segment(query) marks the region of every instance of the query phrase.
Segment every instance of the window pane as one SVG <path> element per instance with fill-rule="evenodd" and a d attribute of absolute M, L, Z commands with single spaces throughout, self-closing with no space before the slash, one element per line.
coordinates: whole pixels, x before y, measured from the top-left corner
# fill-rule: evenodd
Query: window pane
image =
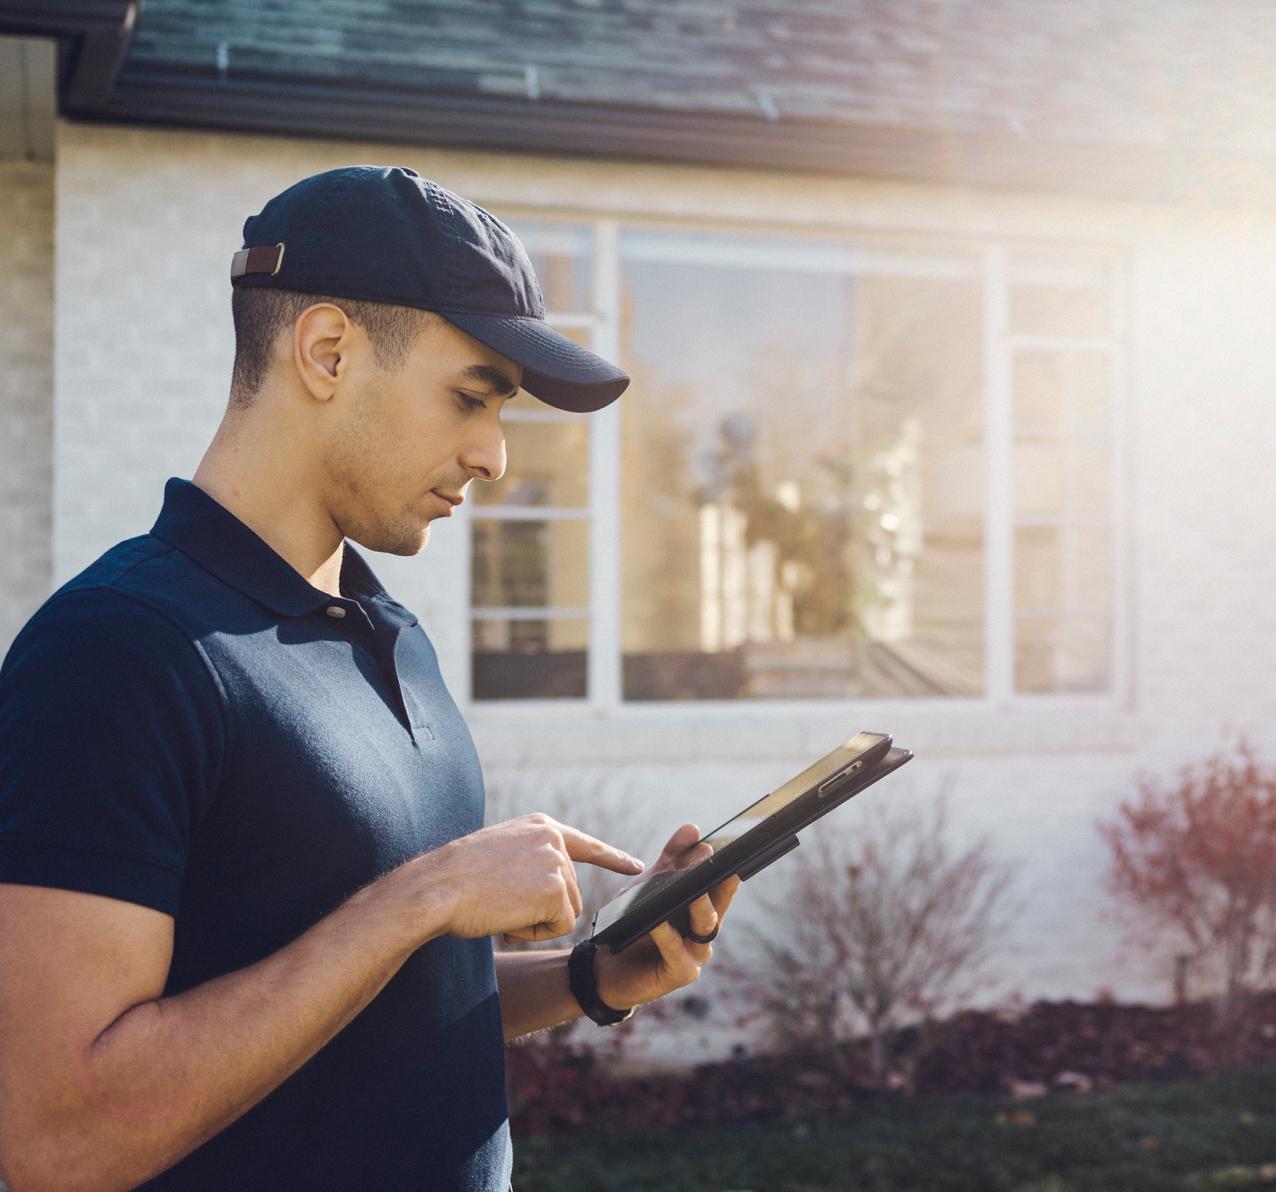
<path fill-rule="evenodd" d="M 1106 691 L 1110 684 L 1108 661 L 1110 656 L 1108 623 L 1094 618 L 1027 618 L 1019 622 L 1016 649 L 1016 690 L 1021 693 L 1094 693 Z"/>
<path fill-rule="evenodd" d="M 622 438 L 624 692 L 627 699 L 896 696 L 978 693 L 983 669 L 983 482 L 981 291 L 975 264 L 960 253 L 895 251 L 863 259 L 847 244 L 642 231 L 622 237 L 624 360 L 635 380 L 621 404 Z"/>
<path fill-rule="evenodd" d="M 593 339 L 592 328 L 584 326 L 556 324 L 552 320 L 548 320 L 561 335 L 593 351 Z M 556 407 L 545 407 L 556 412 Z"/>
<path fill-rule="evenodd" d="M 1082 439 L 1071 442 L 1069 501 L 1071 516 L 1084 520 L 1108 520 L 1111 515 L 1111 450 L 1106 442 Z"/>
<path fill-rule="evenodd" d="M 471 587 L 473 608 L 586 608 L 588 601 L 588 576 L 587 563 L 588 523 L 585 519 L 519 520 L 475 518 L 472 524 Z"/>
<path fill-rule="evenodd" d="M 473 622 L 472 647 L 472 699 L 583 698 L 586 692 L 588 622 L 583 619 L 478 619 Z"/>
<path fill-rule="evenodd" d="M 1066 356 L 1067 388 L 1073 434 L 1097 438 L 1111 438 L 1112 390 L 1112 362 L 1108 354 L 1092 353 L 1073 353 Z"/>
<path fill-rule="evenodd" d="M 593 309 L 593 236 L 589 226 L 520 219 L 507 221 L 526 248 L 540 284 L 546 308 L 549 313 L 587 312 Z"/>
<path fill-rule="evenodd" d="M 1083 440 L 1053 439 L 1017 440 L 1014 449 L 1014 487 L 1016 516 L 1021 519 L 1039 517 L 1091 521 L 1108 519 L 1110 508 L 1111 467 L 1110 451 L 1106 444 Z"/>
<path fill-rule="evenodd" d="M 506 437 L 507 469 L 501 479 L 474 485 L 472 489 L 477 506 L 498 505 L 584 507 L 588 501 L 588 467 L 589 427 L 587 421 L 564 414 L 550 416 L 552 420 L 523 421 L 511 410 L 502 418 Z M 536 402 L 543 411 L 550 408 Z"/>
<path fill-rule="evenodd" d="M 1108 263 L 1070 256 L 1046 254 L 1020 254 L 1012 258 L 1009 274 L 1010 331 L 1014 334 L 1089 337 L 1105 336 L 1111 332 L 1111 305 Z"/>
<path fill-rule="evenodd" d="M 1015 532 L 1015 608 L 1018 613 L 1057 614 L 1065 610 L 1107 615 L 1111 599 L 1110 536 L 1105 528 L 1073 526 L 1019 526 Z"/>
<path fill-rule="evenodd" d="M 1065 508 L 1065 455 L 1068 445 L 1062 439 L 1018 441 L 1014 449 L 1014 484 L 1016 513 L 1019 517 L 1060 516 Z"/>
<path fill-rule="evenodd" d="M 471 521 L 471 604 L 474 609 L 584 610 L 588 603 L 588 518 L 551 517 L 518 518 L 475 515 Z M 532 399 L 506 408 L 501 419 L 506 436 L 507 468 L 501 479 L 472 488 L 478 510 L 493 510 L 493 506 L 584 510 L 589 506 L 589 420 Z M 584 697 L 588 622 L 582 617 L 561 617 L 476 618 L 473 629 L 472 692 L 473 699 Z M 564 304 L 588 295 L 588 271 L 577 270 Z M 591 328 L 557 326 L 563 334 L 586 347 L 591 345 Z"/>
<path fill-rule="evenodd" d="M 1108 432 L 1111 386 L 1111 362 L 1107 352 L 1046 349 L 1021 350 L 1015 352 L 1013 360 L 1013 410 L 1016 429 L 1022 432 L 1106 437 Z"/>

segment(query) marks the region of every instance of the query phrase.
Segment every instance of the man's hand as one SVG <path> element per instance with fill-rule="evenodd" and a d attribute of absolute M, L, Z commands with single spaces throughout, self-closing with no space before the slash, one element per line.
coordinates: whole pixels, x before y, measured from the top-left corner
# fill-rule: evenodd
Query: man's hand
<path fill-rule="evenodd" d="M 668 921 L 659 925 L 644 938 L 616 955 L 601 947 L 594 960 L 599 997 L 608 1006 L 620 1010 L 651 1001 L 697 980 L 703 967 L 712 956 L 712 943 L 698 944 L 682 936 Z M 714 935 L 739 888 L 739 876 L 733 876 L 722 881 L 689 905 L 691 928 L 698 936 Z M 652 872 L 685 868 L 701 860 L 710 851 L 708 845 L 692 848 L 700 838 L 699 828 L 690 823 L 682 825 L 671 837 Z"/>
<path fill-rule="evenodd" d="M 508 941 L 553 939 L 570 933 L 583 907 L 573 861 L 586 862 L 624 874 L 638 874 L 643 863 L 616 848 L 539 812 L 494 825 L 457 839 L 419 859 L 427 862 L 428 880 L 449 898 L 445 919 L 448 934 L 468 939 L 500 934 Z"/>

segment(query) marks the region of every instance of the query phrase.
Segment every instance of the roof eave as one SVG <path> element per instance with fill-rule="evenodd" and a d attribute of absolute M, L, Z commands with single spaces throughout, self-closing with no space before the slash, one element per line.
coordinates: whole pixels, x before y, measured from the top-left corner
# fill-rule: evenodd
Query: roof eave
<path fill-rule="evenodd" d="M 56 38 L 60 44 L 59 101 L 61 110 L 68 113 L 93 113 L 107 102 L 126 57 L 143 0 L 0 0 L 0 34 Z"/>
<path fill-rule="evenodd" d="M 134 64 L 119 78 L 107 102 L 82 116 L 118 123 L 196 127 L 226 131 L 553 154 L 805 171 L 983 188 L 1005 188 L 1148 201 L 1270 202 L 1276 195 L 1276 160 L 1219 150 L 1201 162 L 1175 147 L 1043 141 L 1008 134 L 740 116 L 680 110 L 569 103 L 467 94 L 411 93 L 362 85 L 335 86 L 310 80 L 208 76 Z"/>

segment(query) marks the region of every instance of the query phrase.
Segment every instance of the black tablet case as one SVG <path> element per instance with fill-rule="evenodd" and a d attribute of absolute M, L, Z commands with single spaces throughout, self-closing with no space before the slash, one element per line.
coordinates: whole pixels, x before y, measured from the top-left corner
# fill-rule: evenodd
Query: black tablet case
<path fill-rule="evenodd" d="M 599 946 L 606 944 L 612 952 L 619 952 L 668 919 L 685 935 L 689 933 L 688 905 L 719 882 L 735 874 L 745 881 L 799 845 L 797 832 L 909 761 L 914 754 L 905 749 L 891 747 L 891 737 L 879 734 L 859 734 L 878 739 L 853 761 L 830 777 L 824 777 L 772 815 L 727 844 L 710 857 L 688 869 L 658 872 L 645 879 L 620 917 L 592 937 Z"/>

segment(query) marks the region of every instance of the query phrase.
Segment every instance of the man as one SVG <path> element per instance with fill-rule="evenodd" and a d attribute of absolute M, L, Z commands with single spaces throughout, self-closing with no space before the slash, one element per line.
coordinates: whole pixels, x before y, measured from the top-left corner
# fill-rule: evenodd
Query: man
<path fill-rule="evenodd" d="M 693 904 L 690 939 L 666 923 L 620 955 L 541 950 L 493 956 L 491 937 L 550 939 L 569 932 L 581 910 L 575 862 L 636 874 L 642 865 L 611 845 L 538 814 L 483 828 L 483 781 L 471 740 L 416 617 L 389 597 L 351 541 L 372 550 L 413 556 L 475 480 L 497 480 L 506 466 L 500 406 L 521 387 L 555 407 L 591 412 L 618 398 L 629 378 L 547 327 L 538 285 L 522 246 L 498 219 L 407 169 L 352 166 L 301 180 L 248 220 L 232 268 L 236 363 L 228 412 L 192 480 L 169 479 L 153 530 L 117 544 L 48 599 L 15 639 L 0 674 L 0 1171 L 16 1192 L 46 1189 L 404 1189 L 502 1192 L 512 1167 L 504 1093 L 503 1041 L 588 1013 L 602 1025 L 696 978 L 739 881 L 733 878 Z M 682 825 L 665 850 L 663 866 L 697 840 L 695 825 Z"/>

